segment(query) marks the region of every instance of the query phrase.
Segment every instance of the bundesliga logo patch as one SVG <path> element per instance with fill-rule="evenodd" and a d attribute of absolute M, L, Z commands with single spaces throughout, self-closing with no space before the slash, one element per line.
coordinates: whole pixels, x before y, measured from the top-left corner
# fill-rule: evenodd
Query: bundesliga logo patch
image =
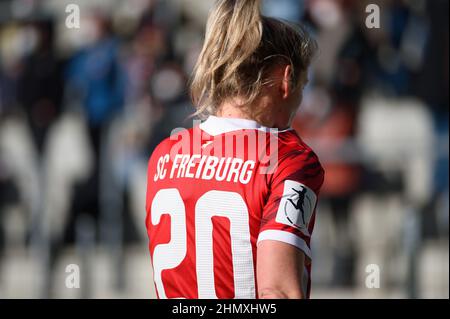
<path fill-rule="evenodd" d="M 315 207 L 317 198 L 315 194 L 311 189 L 304 185 L 294 181 L 288 180 L 285 181 L 283 195 L 281 199 L 276 218 L 276 222 L 294 227 L 304 232 L 308 233 L 308 226 Z"/>

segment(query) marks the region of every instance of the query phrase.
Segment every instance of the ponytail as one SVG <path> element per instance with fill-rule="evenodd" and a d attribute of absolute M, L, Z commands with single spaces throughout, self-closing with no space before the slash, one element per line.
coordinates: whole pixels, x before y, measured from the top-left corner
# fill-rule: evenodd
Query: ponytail
<path fill-rule="evenodd" d="M 218 0 L 208 17 L 204 44 L 195 67 L 190 87 L 192 100 L 197 109 L 196 115 L 204 115 L 215 114 L 220 106 L 225 100 L 235 97 L 244 98 L 244 107 L 254 101 L 260 93 L 263 86 L 268 83 L 265 76 L 273 61 L 268 61 L 272 57 L 285 57 L 296 71 L 294 60 L 309 60 L 313 52 L 310 39 L 302 28 L 300 33 L 291 24 L 262 16 L 260 0 Z M 298 52 L 306 47 L 308 52 Z M 302 68 L 300 64 L 306 63 L 297 63 L 298 67 Z M 291 55 L 298 55 L 297 59 Z"/>

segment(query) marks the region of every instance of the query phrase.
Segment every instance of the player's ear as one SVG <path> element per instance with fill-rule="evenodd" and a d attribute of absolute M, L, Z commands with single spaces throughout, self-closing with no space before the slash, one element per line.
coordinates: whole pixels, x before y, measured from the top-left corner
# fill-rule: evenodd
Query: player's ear
<path fill-rule="evenodd" d="M 292 69 L 291 65 L 285 65 L 283 69 L 283 73 L 281 87 L 281 94 L 284 99 L 288 98 L 291 93 L 291 83 Z"/>

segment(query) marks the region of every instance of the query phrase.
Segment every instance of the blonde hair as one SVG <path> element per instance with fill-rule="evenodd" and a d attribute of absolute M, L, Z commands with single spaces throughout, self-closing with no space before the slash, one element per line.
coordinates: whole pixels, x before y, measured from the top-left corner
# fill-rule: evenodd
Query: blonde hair
<path fill-rule="evenodd" d="M 254 112 L 246 107 L 253 103 L 259 96 L 264 86 L 273 83 L 269 76 L 274 65 L 282 61 L 292 66 L 291 82 L 294 87 L 298 86 L 302 74 L 304 74 L 317 50 L 317 44 L 309 35 L 307 31 L 300 25 L 261 15 L 260 0 L 218 0 L 209 15 L 207 23 L 204 45 L 197 61 L 191 81 L 190 90 L 192 101 L 197 110 L 194 115 L 202 117 L 216 114 L 221 104 L 225 101 L 238 97 L 243 101 L 240 105 L 245 112 Z"/>

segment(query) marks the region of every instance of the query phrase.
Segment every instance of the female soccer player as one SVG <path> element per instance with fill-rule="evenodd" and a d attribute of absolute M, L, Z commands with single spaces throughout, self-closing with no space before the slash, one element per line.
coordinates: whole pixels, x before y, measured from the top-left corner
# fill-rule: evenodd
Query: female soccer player
<path fill-rule="evenodd" d="M 191 93 L 198 115 L 208 119 L 189 130 L 181 131 L 162 142 L 151 156 L 148 169 L 147 212 L 146 224 L 158 298 L 308 298 L 310 293 L 311 262 L 310 239 L 314 224 L 318 194 L 324 178 L 324 173 L 316 155 L 289 126 L 302 100 L 302 91 L 307 81 L 307 70 L 318 46 L 301 26 L 261 15 L 259 0 L 219 0 L 209 15 L 204 45 L 196 65 L 191 84 Z"/>

